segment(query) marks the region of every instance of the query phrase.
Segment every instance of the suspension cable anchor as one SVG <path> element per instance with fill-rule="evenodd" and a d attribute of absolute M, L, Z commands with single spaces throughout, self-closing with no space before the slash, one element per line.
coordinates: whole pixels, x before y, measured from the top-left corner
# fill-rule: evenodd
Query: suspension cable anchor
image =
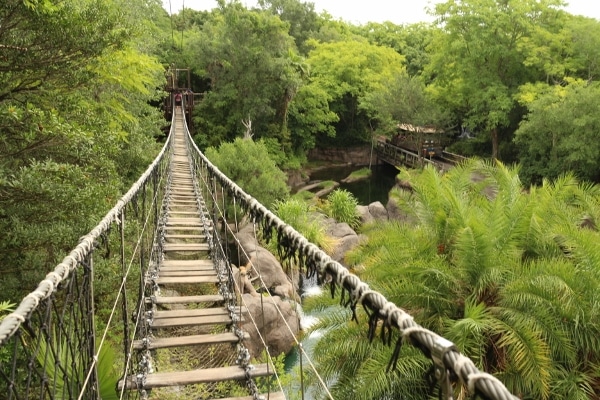
<path fill-rule="evenodd" d="M 440 399 L 449 400 L 454 400 L 452 383 L 451 380 L 451 373 L 446 366 L 444 362 L 444 358 L 447 353 L 453 351 L 459 352 L 454 344 L 445 338 L 437 336 L 434 342 L 431 351 L 431 355 L 434 366 L 434 375 L 436 380 L 438 381 L 440 393 Z"/>

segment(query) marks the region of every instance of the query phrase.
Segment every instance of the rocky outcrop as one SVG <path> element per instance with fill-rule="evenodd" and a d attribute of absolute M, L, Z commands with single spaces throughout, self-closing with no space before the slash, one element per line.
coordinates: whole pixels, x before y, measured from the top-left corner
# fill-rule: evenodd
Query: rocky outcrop
<path fill-rule="evenodd" d="M 357 210 L 360 219 L 363 224 L 371 223 L 375 221 L 387 221 L 389 217 L 387 208 L 380 202 L 374 202 L 367 206 L 357 206 Z"/>
<path fill-rule="evenodd" d="M 260 246 L 254 235 L 253 225 L 247 225 L 236 234 L 241 249 L 243 269 L 233 266 L 233 277 L 242 292 L 237 294 L 243 296 L 243 302 L 252 318 L 248 317 L 242 325 L 242 329 L 250 334 L 250 339 L 245 344 L 253 356 L 259 356 L 264 348 L 261 336 L 264 338 L 271 354 L 276 355 L 290 352 L 295 343 L 294 338 L 300 331 L 298 314 L 295 307 L 298 297 L 291 282 L 287 276 L 278 260 L 266 249 Z M 261 294 L 260 291 L 268 291 L 271 295 Z"/>
<path fill-rule="evenodd" d="M 246 265 L 247 273 L 250 277 L 256 277 L 260 275 L 261 279 L 264 283 L 264 289 L 269 290 L 270 293 L 281 297 L 294 299 L 297 297 L 292 283 L 284 271 L 280 263 L 272 253 L 260 246 L 254 235 L 253 226 L 249 224 L 240 230 L 236 236 L 240 244 L 243 256 L 240 264 Z M 255 285 L 262 285 L 259 281 Z"/>
<path fill-rule="evenodd" d="M 296 310 L 296 303 L 292 301 L 282 299 L 278 296 L 254 296 L 251 294 L 243 294 L 243 302 L 254 319 L 254 323 L 248 318 L 241 326 L 242 330 L 250 334 L 250 340 L 245 341 L 245 345 L 253 356 L 259 356 L 264 349 L 264 345 L 260 337 L 265 338 L 271 355 L 278 355 L 282 353 L 287 353 L 292 349 L 295 344 L 294 338 L 300 330 L 299 321 L 299 316 Z M 285 323 L 281 317 L 280 312 L 285 318 Z"/>
<path fill-rule="evenodd" d="M 346 253 L 361 243 L 365 236 L 359 235 L 346 223 L 340 223 L 330 218 L 328 218 L 323 221 L 326 226 L 326 233 L 330 236 L 336 239 L 336 245 L 331 255 L 331 258 L 343 264 Z"/>
<path fill-rule="evenodd" d="M 369 165 L 371 160 L 373 163 L 377 163 L 377 157 L 372 152 L 370 146 L 359 146 L 361 147 L 341 148 L 318 148 L 312 149 L 308 155 L 309 160 L 322 161 L 329 163 L 345 163 L 353 165 Z"/>

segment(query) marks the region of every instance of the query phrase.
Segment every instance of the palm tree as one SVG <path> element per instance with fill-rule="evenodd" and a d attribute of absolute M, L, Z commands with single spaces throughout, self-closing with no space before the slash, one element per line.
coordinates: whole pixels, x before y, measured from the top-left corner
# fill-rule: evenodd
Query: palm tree
<path fill-rule="evenodd" d="M 600 247 L 595 222 L 600 215 L 598 187 L 579 184 L 571 175 L 526 191 L 520 183 L 517 169 L 478 161 L 470 161 L 443 175 L 428 167 L 419 173 L 404 171 L 402 178 L 410 182 L 413 191 L 395 192 L 401 209 L 410 214 L 412 223 L 393 223 L 365 228 L 369 241 L 346 259 L 363 269 L 362 276 L 370 285 L 399 306 L 408 310 L 420 324 L 450 339 L 483 370 L 495 374 L 516 394 L 523 398 L 597 399 L 600 346 L 600 325 L 597 288 L 600 281 Z M 325 354 L 320 360 L 323 366 L 339 372 L 338 381 L 347 383 L 345 374 L 363 374 L 370 363 L 365 355 L 377 350 L 358 343 L 357 336 L 341 325 L 325 336 L 324 342 L 335 346 L 334 357 Z M 353 359 L 353 366 L 330 364 L 341 359 Z M 424 398 L 414 393 L 401 398 Z M 374 376 L 366 375 L 370 382 L 378 382 Z M 385 388 L 398 388 L 391 381 Z M 382 348 L 388 357 L 393 350 Z M 350 337 L 351 344 L 341 344 Z"/>

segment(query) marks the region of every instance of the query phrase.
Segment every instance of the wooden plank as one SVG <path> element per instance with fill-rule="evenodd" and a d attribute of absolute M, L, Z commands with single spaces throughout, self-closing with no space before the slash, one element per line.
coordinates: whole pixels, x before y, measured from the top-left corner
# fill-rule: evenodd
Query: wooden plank
<path fill-rule="evenodd" d="M 186 267 L 190 266 L 193 267 L 197 267 L 214 268 L 214 264 L 212 260 L 202 259 L 196 259 L 194 260 L 164 260 L 160 262 L 161 268 L 166 267 Z"/>
<path fill-rule="evenodd" d="M 176 386 L 226 381 L 231 380 L 246 380 L 246 370 L 238 366 L 227 367 L 200 369 L 188 371 L 155 373 L 147 375 L 142 387 L 138 387 L 136 376 L 130 376 L 125 380 L 119 380 L 117 387 L 118 390 L 124 389 L 150 389 L 160 387 Z M 273 375 L 273 368 L 265 364 L 258 364 L 248 371 L 249 377 L 254 378 Z"/>
<path fill-rule="evenodd" d="M 201 275 L 205 273 L 217 273 L 216 269 L 212 263 L 208 264 L 184 265 L 176 266 L 162 266 L 158 271 L 159 275 L 162 275 L 164 273 L 178 272 L 182 272 L 186 273 L 190 275 L 200 274 Z"/>
<path fill-rule="evenodd" d="M 182 318 L 195 317 L 221 315 L 229 315 L 228 309 L 224 307 L 210 307 L 212 308 L 189 309 L 171 310 L 155 311 L 153 314 L 153 319 L 156 320 L 166 318 Z M 247 308 L 242 306 L 242 313 L 247 313 Z M 236 314 L 239 314 L 239 307 L 236 307 Z"/>
<path fill-rule="evenodd" d="M 200 218 L 168 218 L 166 222 L 166 225 L 171 226 L 203 226 L 202 221 Z"/>
<path fill-rule="evenodd" d="M 166 318 L 156 319 L 151 323 L 151 328 L 168 328 L 172 327 L 195 326 L 217 325 L 222 324 L 231 324 L 233 319 L 228 315 L 209 315 L 207 316 L 203 316 L 183 318 Z M 242 316 L 239 320 L 244 323 L 245 318 Z"/>
<path fill-rule="evenodd" d="M 208 243 L 163 243 L 163 251 L 207 251 L 210 249 Z"/>
<path fill-rule="evenodd" d="M 179 216 L 184 215 L 182 216 L 188 215 L 195 216 L 199 216 L 199 212 L 197 211 L 176 211 L 172 210 L 167 212 L 167 215 L 175 217 L 175 216 Z"/>
<path fill-rule="evenodd" d="M 258 395 L 261 396 L 266 400 L 286 400 L 285 395 L 283 392 L 273 392 L 269 393 L 266 393 Z M 242 396 L 244 397 L 240 397 L 218 398 L 220 399 L 214 398 L 210 400 L 253 400 L 256 398 L 252 396 Z"/>
<path fill-rule="evenodd" d="M 196 296 L 164 296 L 151 297 L 147 298 L 147 302 L 151 302 L 155 304 L 186 304 L 193 303 L 216 302 L 221 302 L 226 299 L 221 295 L 198 295 Z"/>
<path fill-rule="evenodd" d="M 202 240 L 206 239 L 206 235 L 194 234 L 168 234 L 163 236 L 166 239 L 193 239 Z"/>
<path fill-rule="evenodd" d="M 211 283 L 219 283 L 220 281 L 217 276 L 189 276 L 185 277 L 164 277 L 166 278 L 158 277 L 155 282 L 160 285 L 173 284 L 188 284 Z"/>
<path fill-rule="evenodd" d="M 194 335 L 165 338 L 151 338 L 147 346 L 144 345 L 144 341 L 140 340 L 133 341 L 133 348 L 137 350 L 146 349 L 152 350 L 153 349 L 198 345 L 202 345 L 224 343 L 236 343 L 240 341 L 240 338 L 235 334 L 231 332 L 225 332 L 227 333 L 214 334 Z M 244 333 L 244 339 L 247 340 L 251 336 L 247 333 Z"/>
<path fill-rule="evenodd" d="M 189 271 L 174 270 L 176 271 L 160 269 L 158 275 L 161 277 L 171 277 L 194 276 L 216 276 L 217 274 L 215 270 L 187 270 Z"/>
<path fill-rule="evenodd" d="M 204 226 L 197 225 L 199 226 L 164 226 L 163 229 L 165 231 L 204 231 Z"/>
<path fill-rule="evenodd" d="M 196 198 L 195 193 L 193 189 L 191 188 L 187 189 L 183 188 L 172 188 L 169 194 L 173 197 L 180 197 L 189 198 L 191 197 Z"/>

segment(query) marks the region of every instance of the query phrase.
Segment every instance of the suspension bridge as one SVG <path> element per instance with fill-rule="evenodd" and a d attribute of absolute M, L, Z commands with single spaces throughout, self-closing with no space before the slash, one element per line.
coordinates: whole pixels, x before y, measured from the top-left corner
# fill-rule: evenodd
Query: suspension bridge
<path fill-rule="evenodd" d="M 248 221 L 265 240 L 276 240 L 282 261 L 292 260 L 308 278 L 313 276 L 342 292 L 342 303 L 354 312 L 360 304 L 366 312 L 368 336 L 372 341 L 378 330 L 394 350 L 389 369 L 394 369 L 402 345 L 413 345 L 432 361 L 431 376 L 440 399 L 453 399 L 458 392 L 493 400 L 516 399 L 497 378 L 480 370 L 449 341 L 418 325 L 409 314 L 375 291 L 284 222 L 219 171 L 196 146 L 187 130 L 183 106 L 173 106 L 170 135 L 159 154 L 145 172 L 90 233 L 80 239 L 79 243 L 0 324 L 0 391 L 5 399 L 99 399 L 104 398 L 262 400 L 286 399 L 269 351 L 269 343 L 263 342 L 264 354 L 250 354 L 247 344 L 249 333 L 240 327 L 248 321 L 264 340 L 264 330 L 249 311 L 242 296 L 245 276 L 244 267 L 236 275 L 231 266 L 231 248 L 242 220 Z M 114 288 L 114 303 L 108 315 L 98 315 L 94 290 L 97 283 L 97 267 L 105 263 L 120 277 L 120 286 Z M 110 339 L 121 341 L 120 355 L 113 362 L 107 349 Z M 255 272 L 260 280 L 260 260 L 246 256 Z M 118 369 L 117 379 L 111 379 L 106 372 L 106 364 L 113 370 Z M 277 306 L 269 292 L 260 297 L 267 303 Z M 298 346 L 310 368 L 314 368 L 309 356 Z M 322 381 L 327 398 L 333 398 Z"/>

